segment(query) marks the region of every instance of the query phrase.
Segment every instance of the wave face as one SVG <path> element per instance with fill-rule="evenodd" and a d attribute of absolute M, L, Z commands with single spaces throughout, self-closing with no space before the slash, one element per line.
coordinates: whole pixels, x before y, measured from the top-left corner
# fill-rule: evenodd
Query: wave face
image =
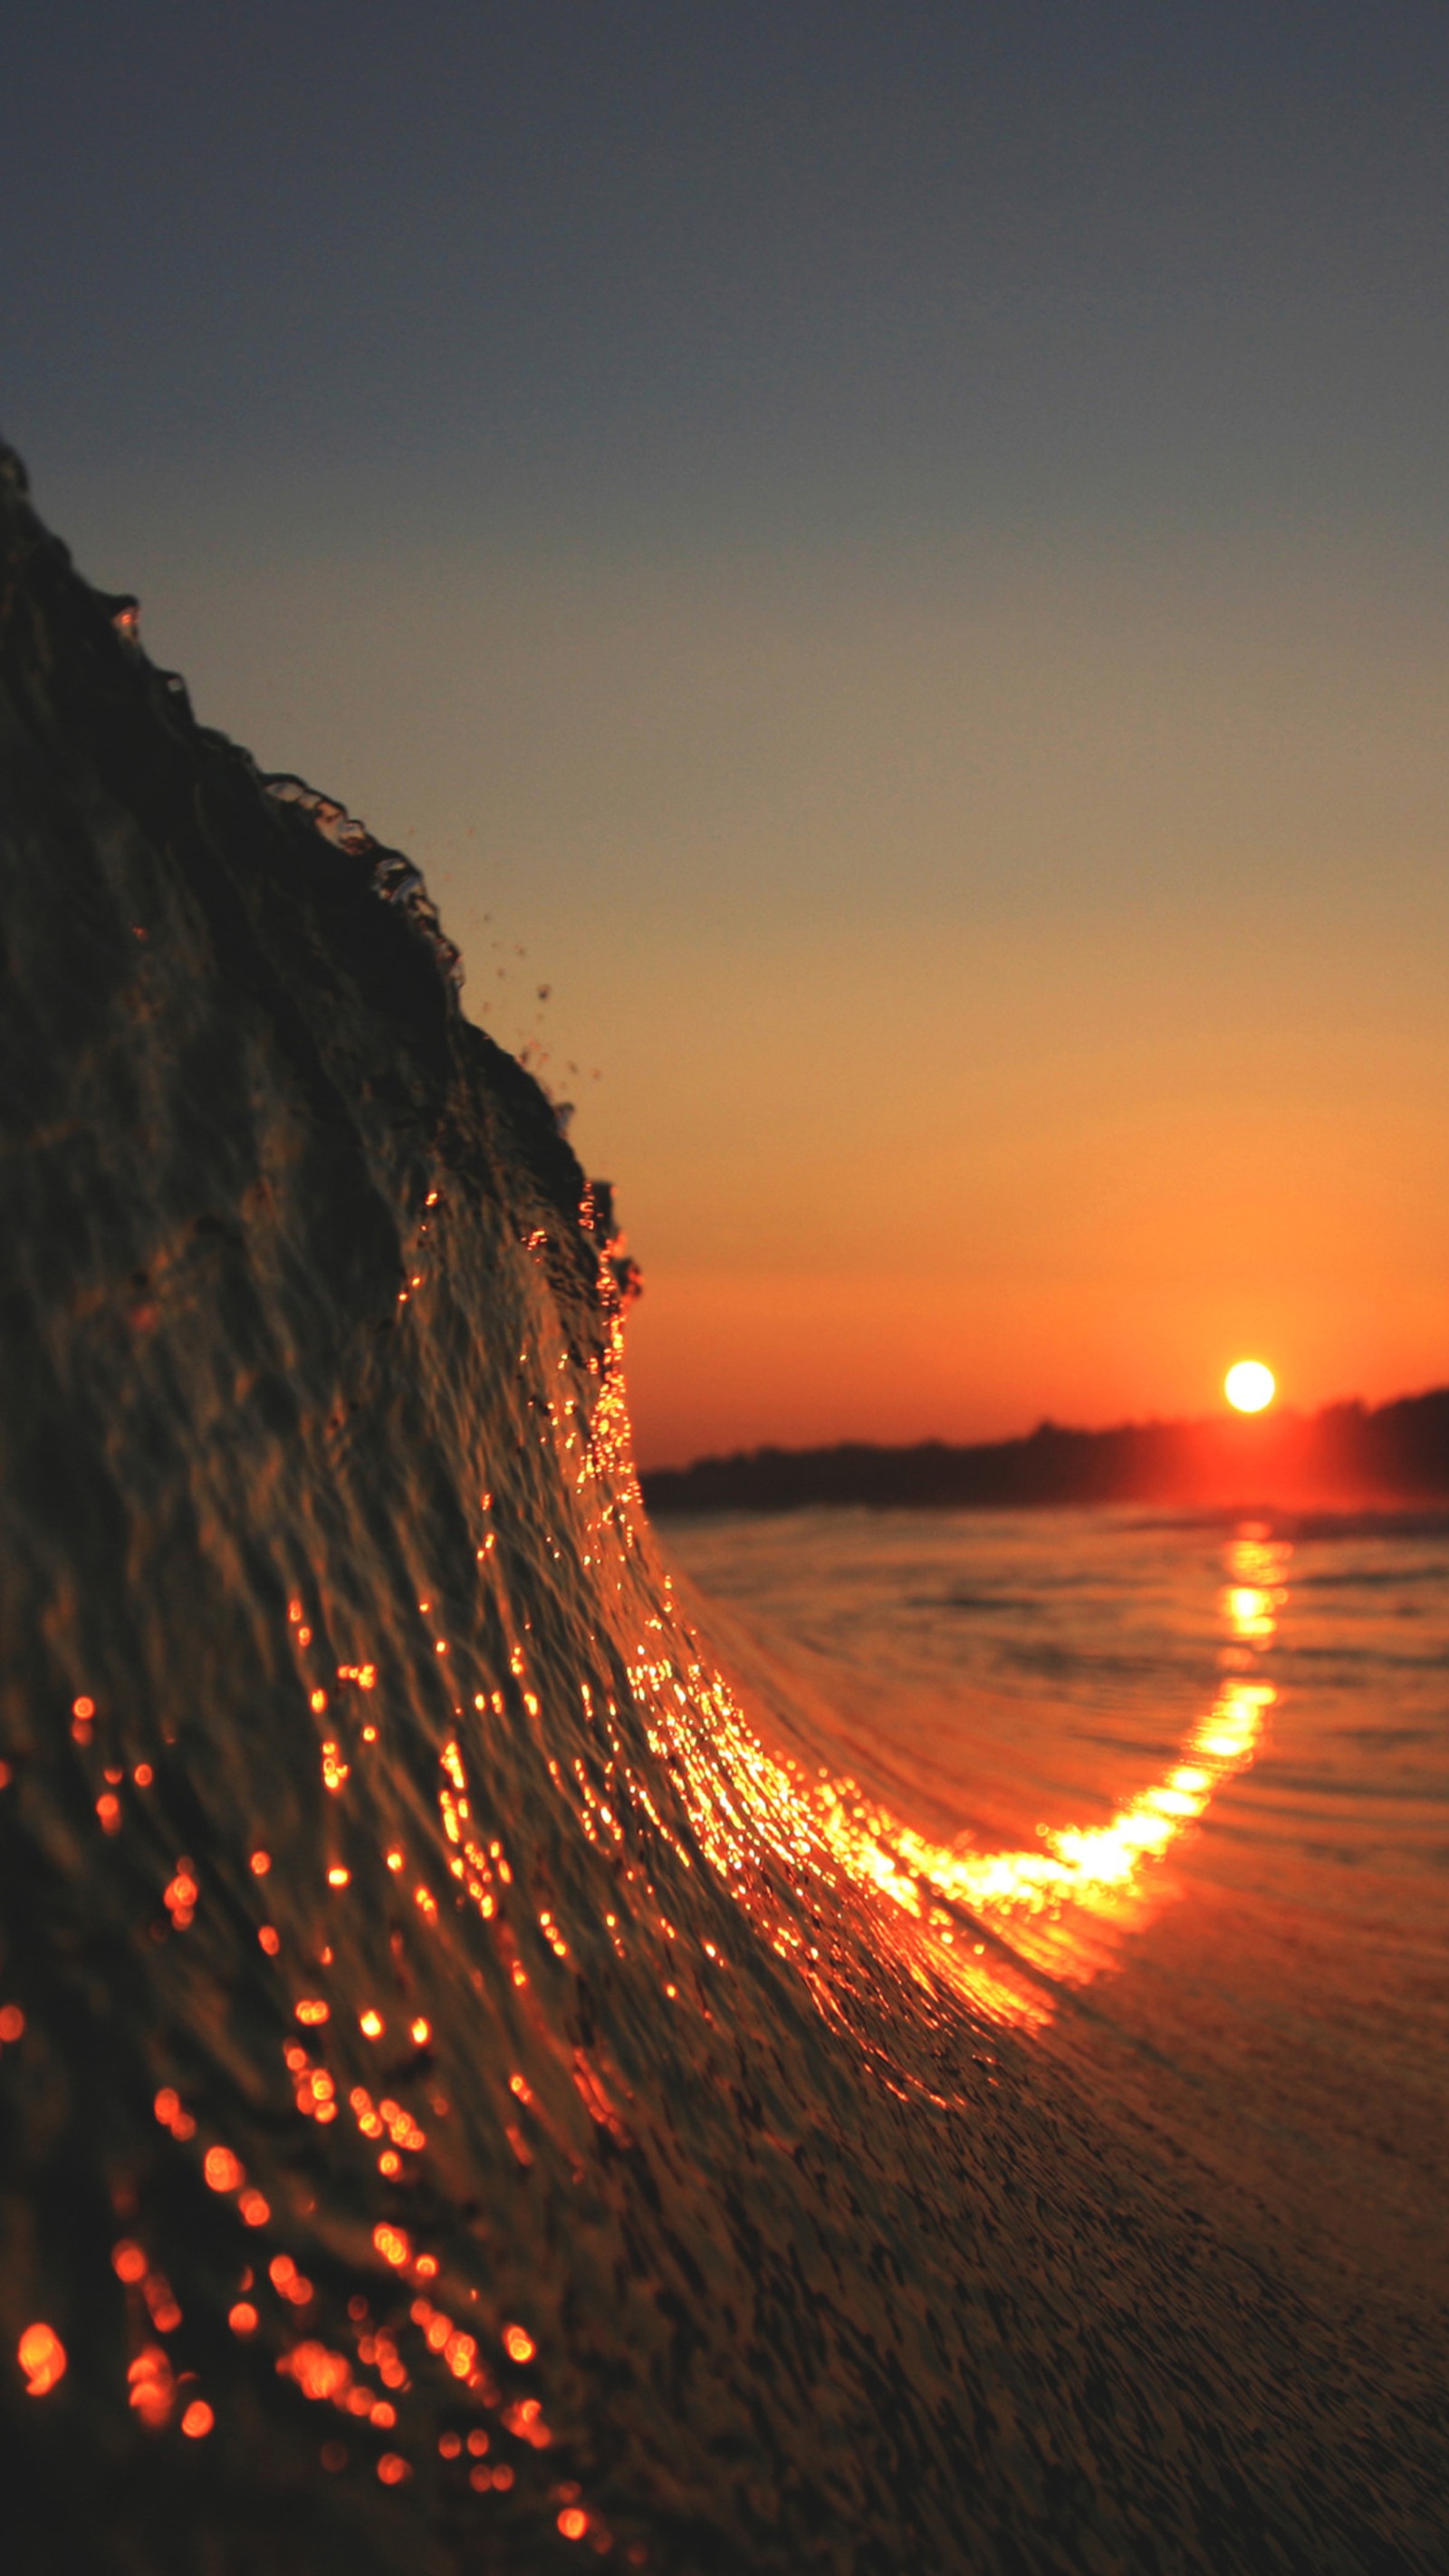
<path fill-rule="evenodd" d="M 1051 1963 L 1003 1936 L 999 1890 L 859 1791 L 823 1719 L 765 1671 L 743 1686 L 711 1653 L 654 1547 L 631 1471 L 611 1222 L 534 1083 L 461 1014 L 456 962 L 414 869 L 298 780 L 267 781 L 140 652 L 133 603 L 99 597 L 33 517 L 13 458 L 1 476 L 5 1118 L 0 2053 L 6 2498 L 61 2568 L 150 2573 L 547 2571 L 592 2553 L 679 2576 L 919 2571 L 1373 2570 L 1436 2564 L 1444 2479 L 1430 2371 L 1346 2312 L 1306 2297 L 1206 2211 L 1149 2134 L 1038 2047 Z M 1110 1854 L 1053 1846 L 1037 1869 L 1139 1868 L 1143 1807 Z M 1193 1757 L 1215 1779 L 1251 1749 L 1247 1703 Z"/>

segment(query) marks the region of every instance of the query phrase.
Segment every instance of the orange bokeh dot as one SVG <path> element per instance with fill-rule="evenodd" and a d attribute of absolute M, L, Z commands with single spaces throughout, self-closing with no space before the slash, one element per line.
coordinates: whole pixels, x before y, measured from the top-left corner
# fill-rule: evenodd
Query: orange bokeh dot
<path fill-rule="evenodd" d="M 27 2382 L 27 2393 L 34 2398 L 48 2394 L 64 2375 L 67 2367 L 67 2355 L 61 2339 L 50 2326 L 42 2321 L 35 2321 L 22 2332 L 17 2349 L 17 2359 Z"/>

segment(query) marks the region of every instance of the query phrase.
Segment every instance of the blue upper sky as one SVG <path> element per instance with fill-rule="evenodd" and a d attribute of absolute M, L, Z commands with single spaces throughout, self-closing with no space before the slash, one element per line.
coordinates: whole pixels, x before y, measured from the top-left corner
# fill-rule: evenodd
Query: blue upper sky
<path fill-rule="evenodd" d="M 860 515 L 892 525 L 1050 510 L 1126 516 L 1355 507 L 1371 473 L 1384 507 L 1440 517 L 1449 235 L 1449 16 L 1439 7 L 1103 5 L 751 0 L 529 0 L 526 6 L 361 0 L 143 0 L 129 8 L 54 0 L 9 18 L 0 104 L 5 419 L 58 481 L 155 471 L 214 492 L 221 478 L 312 509 L 337 478 L 412 477 L 490 517 L 688 515 L 817 530 Z"/>

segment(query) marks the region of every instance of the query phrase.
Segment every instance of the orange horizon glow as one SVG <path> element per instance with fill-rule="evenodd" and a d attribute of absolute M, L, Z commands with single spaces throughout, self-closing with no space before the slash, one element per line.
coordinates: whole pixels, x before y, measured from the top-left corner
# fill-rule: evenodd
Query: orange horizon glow
<path fill-rule="evenodd" d="M 630 1230 L 644 1263 L 644 1292 L 627 1319 L 629 1391 L 638 1462 L 648 1470 L 773 1445 L 792 1450 L 856 1441 L 892 1446 L 934 1439 L 962 1444 L 1024 1437 L 1043 1419 L 1090 1430 L 1129 1421 L 1198 1421 L 1227 1414 L 1222 1375 L 1228 1360 L 1257 1346 L 1292 1353 L 1292 1404 L 1305 1417 L 1348 1400 L 1372 1407 L 1449 1382 L 1441 1283 L 1434 1301 L 1385 1276 L 1373 1312 L 1363 1310 L 1357 1293 L 1325 1276 L 1314 1295 L 1290 1282 L 1254 1285 L 1251 1315 L 1202 1279 L 1176 1297 L 1165 1290 L 1149 1299 L 1111 1274 L 1094 1280 L 1088 1293 L 1070 1275 L 1043 1282 L 1016 1274 L 963 1280 L 924 1270 L 702 1270 L 651 1262 L 647 1236 Z"/>

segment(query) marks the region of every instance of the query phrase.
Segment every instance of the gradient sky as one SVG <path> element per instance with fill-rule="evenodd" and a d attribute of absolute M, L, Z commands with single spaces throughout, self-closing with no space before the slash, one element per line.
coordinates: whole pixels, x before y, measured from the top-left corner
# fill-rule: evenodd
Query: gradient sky
<path fill-rule="evenodd" d="M 646 1461 L 774 1439 L 954 1437 L 1210 1406 L 1228 1359 L 1261 1351 L 1299 1403 L 1449 1379 L 1448 875 L 1449 15 L 1442 7 L 969 6 L 527 0 L 51 4 L 7 15 L 0 103 L 0 425 L 28 458 L 39 504 L 98 582 L 140 591 L 150 651 L 188 674 L 199 715 L 337 795 L 421 862 L 469 961 L 468 1007 L 506 1043 L 542 1047 L 586 1165 L 613 1178 L 648 1289 L 632 1324 L 631 1386 Z"/>

